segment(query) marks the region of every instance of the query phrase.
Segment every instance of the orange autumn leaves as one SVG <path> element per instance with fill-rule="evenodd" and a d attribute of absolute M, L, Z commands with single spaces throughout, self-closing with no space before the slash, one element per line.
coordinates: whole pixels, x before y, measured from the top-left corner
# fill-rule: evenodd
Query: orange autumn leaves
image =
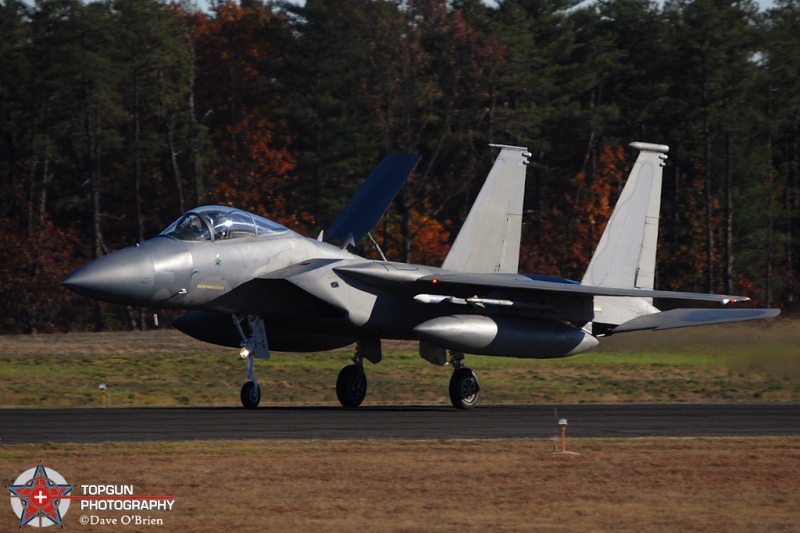
<path fill-rule="evenodd" d="M 284 67 L 285 59 L 278 48 L 271 46 L 269 35 L 276 29 L 285 31 L 285 19 L 277 16 L 265 6 L 256 4 L 246 7 L 228 3 L 218 6 L 215 17 L 197 13 L 190 20 L 191 37 L 202 60 L 202 71 L 206 85 L 218 88 L 211 94 L 205 95 L 213 112 L 208 119 L 217 154 L 208 166 L 213 186 L 209 195 L 213 202 L 233 206 L 267 216 L 296 229 L 301 229 L 309 217 L 293 200 L 295 164 L 290 153 L 289 135 L 281 125 L 267 118 L 275 115 L 275 110 L 280 104 L 280 97 L 274 83 L 274 72 Z"/>

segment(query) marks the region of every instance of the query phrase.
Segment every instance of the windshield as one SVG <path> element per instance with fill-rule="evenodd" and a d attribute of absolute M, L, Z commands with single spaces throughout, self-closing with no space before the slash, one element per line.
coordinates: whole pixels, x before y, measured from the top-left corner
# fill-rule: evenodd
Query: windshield
<path fill-rule="evenodd" d="M 269 220 L 240 210 L 221 206 L 204 206 L 196 209 L 185 214 L 163 231 L 160 235 L 188 241 L 214 241 L 250 237 L 260 235 L 273 234 L 288 231 L 285 227 Z"/>

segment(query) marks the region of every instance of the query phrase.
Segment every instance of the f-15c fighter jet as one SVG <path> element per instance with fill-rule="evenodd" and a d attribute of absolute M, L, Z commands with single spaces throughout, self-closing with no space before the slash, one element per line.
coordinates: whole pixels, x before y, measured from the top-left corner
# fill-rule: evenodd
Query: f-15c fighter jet
<path fill-rule="evenodd" d="M 68 276 L 62 285 L 84 296 L 125 305 L 189 310 L 173 322 L 176 329 L 203 341 L 238 348 L 247 365 L 247 380 L 240 393 L 245 408 L 256 408 L 262 392 L 253 372 L 253 358 L 269 358 L 271 351 L 303 352 L 333 349 L 356 343 L 353 363 L 343 368 L 336 382 L 336 394 L 343 407 L 359 407 L 368 392 L 363 360 L 377 363 L 382 359 L 381 338 L 418 340 L 420 357 L 435 365 L 453 365 L 448 394 L 455 408 L 471 409 L 479 402 L 479 378 L 464 362 L 465 354 L 527 358 L 558 358 L 583 353 L 598 345 L 598 337 L 639 330 L 657 330 L 774 317 L 780 310 L 724 308 L 747 297 L 654 290 L 662 171 L 669 147 L 639 142 L 630 145 L 640 153 L 581 282 L 518 273 L 518 265 L 525 173 L 530 154 L 522 147 L 498 146 L 501 150 L 442 267 L 363 259 L 346 249 L 369 234 L 415 166 L 419 157 L 406 154 L 388 155 L 368 178 L 327 233 L 316 239 L 304 237 L 270 220 L 231 207 L 207 206 L 188 211 L 154 238 L 90 262 Z M 653 306 L 653 298 L 717 303 L 716 308 L 660 310 Z"/>

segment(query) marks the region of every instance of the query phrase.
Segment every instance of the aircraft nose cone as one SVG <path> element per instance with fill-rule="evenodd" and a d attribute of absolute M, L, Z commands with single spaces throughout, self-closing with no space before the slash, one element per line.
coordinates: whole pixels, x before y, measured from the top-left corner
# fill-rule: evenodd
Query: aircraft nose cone
<path fill-rule="evenodd" d="M 154 283 L 154 264 L 149 254 L 144 250 L 138 247 L 129 247 L 92 261 L 73 272 L 62 281 L 63 286 L 83 296 L 115 303 L 131 305 L 147 303 L 152 295 Z"/>

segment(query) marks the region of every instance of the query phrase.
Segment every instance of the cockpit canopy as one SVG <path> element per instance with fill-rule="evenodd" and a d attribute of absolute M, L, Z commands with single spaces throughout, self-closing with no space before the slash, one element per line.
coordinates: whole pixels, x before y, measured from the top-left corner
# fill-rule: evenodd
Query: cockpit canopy
<path fill-rule="evenodd" d="M 258 236 L 286 232 L 287 228 L 265 218 L 237 209 L 221 206 L 203 206 L 195 209 L 185 214 L 160 233 L 160 235 L 186 241 L 215 241 Z"/>

